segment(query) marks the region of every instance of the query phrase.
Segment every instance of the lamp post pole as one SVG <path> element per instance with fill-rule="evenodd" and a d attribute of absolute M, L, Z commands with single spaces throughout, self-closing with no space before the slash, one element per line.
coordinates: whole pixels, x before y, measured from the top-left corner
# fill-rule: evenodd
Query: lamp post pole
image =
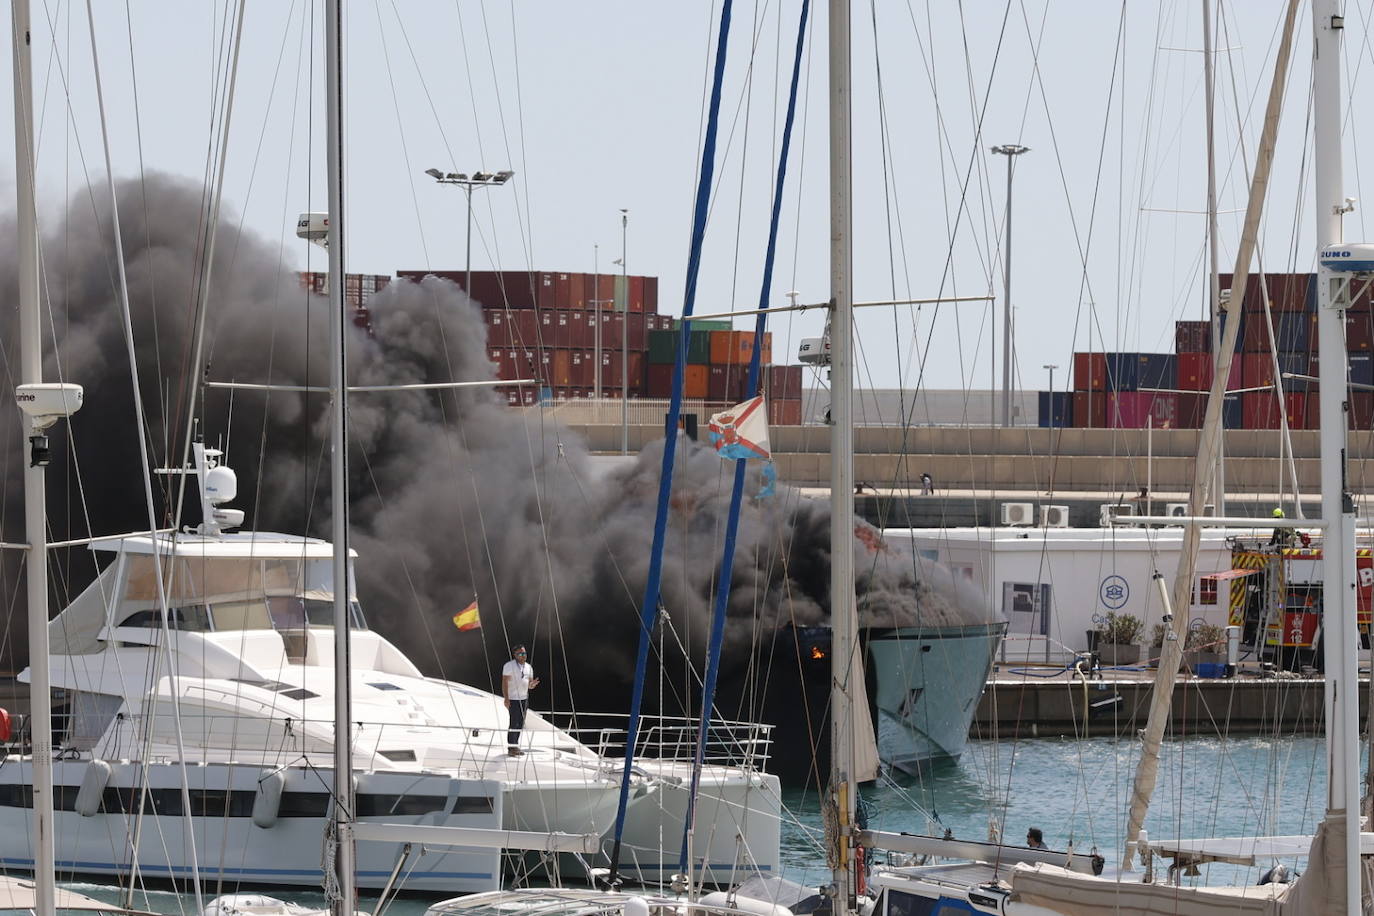
<path fill-rule="evenodd" d="M 505 184 L 516 173 L 510 169 L 496 172 L 475 171 L 470 175 L 463 173 L 445 173 L 436 168 L 429 168 L 424 173 L 434 178 L 438 184 L 458 185 L 462 187 L 466 196 L 466 250 L 464 292 L 471 296 L 471 241 L 473 210 L 472 197 L 475 188 L 498 186 Z"/>
<path fill-rule="evenodd" d="M 991 152 L 1007 156 L 1006 228 L 1004 282 L 1004 334 L 1003 357 L 1003 399 L 1002 426 L 1007 427 L 1011 426 L 1011 362 L 1012 348 L 1011 303 L 1012 223 L 1012 198 L 1013 160 L 1016 156 L 1029 151 L 1028 147 L 1015 144 L 1007 144 L 993 147 Z"/>
<path fill-rule="evenodd" d="M 593 308 L 594 332 L 594 398 L 599 401 L 602 396 L 602 343 L 600 286 L 599 265 L 599 244 L 594 243 L 594 281 L 593 292 L 590 302 Z M 598 404 L 597 411 L 601 409 Z"/>
<path fill-rule="evenodd" d="M 1057 368 L 1059 368 L 1057 364 L 1045 364 L 1041 367 L 1048 370 L 1048 389 L 1050 396 L 1049 404 L 1050 428 L 1054 427 L 1055 423 L 1054 418 L 1055 413 L 1054 409 L 1055 405 L 1054 373 Z"/>

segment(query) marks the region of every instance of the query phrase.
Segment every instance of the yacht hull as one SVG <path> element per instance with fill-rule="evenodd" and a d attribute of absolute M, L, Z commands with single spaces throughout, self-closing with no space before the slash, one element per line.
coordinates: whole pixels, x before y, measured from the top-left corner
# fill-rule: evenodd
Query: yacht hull
<path fill-rule="evenodd" d="M 1005 621 L 983 625 L 933 628 L 911 627 L 867 631 L 870 676 L 874 682 L 879 758 L 889 767 L 916 776 L 927 766 L 957 760 L 964 750 L 972 719 L 1006 626 Z"/>

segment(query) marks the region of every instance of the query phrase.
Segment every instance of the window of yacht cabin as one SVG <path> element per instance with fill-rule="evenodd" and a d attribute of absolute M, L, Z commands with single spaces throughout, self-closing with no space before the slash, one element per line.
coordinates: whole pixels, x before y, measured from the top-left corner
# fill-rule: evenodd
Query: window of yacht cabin
<path fill-rule="evenodd" d="M 207 631 L 211 629 L 208 609 L 203 606 L 189 606 L 169 608 L 168 624 L 171 629 L 187 631 Z M 131 614 L 117 625 L 121 627 L 162 629 L 162 615 L 159 609 L 146 609 Z"/>
<path fill-rule="evenodd" d="M 942 901 L 922 897 L 888 888 L 883 891 L 883 906 L 876 911 L 884 916 L 931 916 L 937 912 L 936 906 Z"/>

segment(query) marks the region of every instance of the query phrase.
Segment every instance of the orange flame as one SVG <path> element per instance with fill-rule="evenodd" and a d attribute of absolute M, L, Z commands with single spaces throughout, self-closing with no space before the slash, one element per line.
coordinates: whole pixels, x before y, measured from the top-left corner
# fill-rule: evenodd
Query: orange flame
<path fill-rule="evenodd" d="M 817 646 L 811 646 L 811 658 L 817 660 L 825 658 L 825 653 Z"/>

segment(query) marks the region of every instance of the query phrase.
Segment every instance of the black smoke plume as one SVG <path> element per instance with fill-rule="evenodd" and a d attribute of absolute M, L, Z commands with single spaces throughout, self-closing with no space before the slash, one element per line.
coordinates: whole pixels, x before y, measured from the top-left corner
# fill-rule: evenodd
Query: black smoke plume
<path fill-rule="evenodd" d="M 357 583 L 370 625 L 398 644 L 425 671 L 489 688 L 511 642 L 530 642 L 552 706 L 626 710 L 651 543 L 663 443 L 654 443 L 628 464 L 602 471 L 580 438 L 546 411 L 513 411 L 489 387 L 445 391 L 357 393 L 351 397 L 349 467 L 352 545 L 360 554 Z M 84 384 L 86 404 L 67 429 L 56 429 L 49 495 L 54 539 L 129 531 L 147 526 L 109 220 L 82 196 L 44 240 L 44 276 L 50 309 L 46 377 Z M 146 434 L 156 465 L 179 464 L 188 416 L 192 325 L 204 236 L 201 190 L 176 178 L 156 176 L 118 186 Z M 328 385 L 327 302 L 302 288 L 289 264 L 300 257 L 295 238 L 276 243 L 239 233 L 231 216 L 219 228 L 210 289 L 204 375 L 215 380 L 319 386 Z M 195 411 L 208 443 L 226 448 L 250 528 L 329 535 L 327 396 L 308 392 L 248 393 L 201 389 Z M 825 505 L 784 486 L 761 500 L 759 471 L 749 473 L 727 606 L 725 670 L 748 666 L 781 625 L 823 623 L 828 619 L 829 514 Z M 691 682 L 707 641 L 733 469 L 708 449 L 684 440 L 678 454 L 662 579 L 663 624 L 653 633 L 652 702 L 671 713 L 693 704 Z M 350 324 L 348 354 L 353 385 L 491 380 L 480 310 L 455 284 L 395 282 L 370 299 L 373 338 Z M 985 618 L 986 602 L 975 589 L 883 545 L 870 528 L 852 540 L 864 623 L 880 626 Z M 18 422 L 4 425 L 4 541 L 22 540 Z M 54 577 L 54 611 L 77 593 L 96 572 L 89 552 L 67 550 Z M 13 610 L 4 659 L 16 668 L 24 664 L 22 614 Z M 1 328 L 8 385 L 16 382 L 15 317 L 9 311 Z M 174 477 L 156 478 L 158 523 L 166 524 L 176 503 Z M 458 632 L 450 617 L 476 598 L 481 610 L 481 631 Z M 0 279 L 14 302 L 14 264 L 7 259 Z M 11 598 L 20 584 L 10 557 L 4 583 Z M 198 522 L 194 508 L 180 522 Z"/>

